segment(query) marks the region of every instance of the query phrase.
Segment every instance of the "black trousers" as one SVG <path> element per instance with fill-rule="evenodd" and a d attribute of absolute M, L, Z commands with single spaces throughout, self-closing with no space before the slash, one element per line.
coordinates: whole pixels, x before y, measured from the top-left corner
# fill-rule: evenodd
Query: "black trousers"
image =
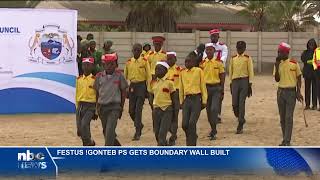
<path fill-rule="evenodd" d="M 316 72 L 314 72 L 312 76 L 312 77 L 305 78 L 305 102 L 306 106 L 310 106 L 310 99 L 312 99 L 312 105 L 313 107 L 317 107 L 317 98 L 318 94 L 317 85 L 317 81 Z"/>
<path fill-rule="evenodd" d="M 143 127 L 142 118 L 142 112 L 146 94 L 147 92 L 146 86 L 146 82 L 144 81 L 136 83 L 131 83 L 129 89 L 129 114 L 132 120 L 137 131 L 141 131 L 142 127 Z"/>

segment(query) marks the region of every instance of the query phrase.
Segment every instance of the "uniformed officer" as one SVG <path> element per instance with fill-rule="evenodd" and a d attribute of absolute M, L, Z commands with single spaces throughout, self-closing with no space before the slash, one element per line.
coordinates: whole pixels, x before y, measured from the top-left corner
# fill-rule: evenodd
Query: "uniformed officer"
<path fill-rule="evenodd" d="M 81 75 L 77 78 L 76 83 L 76 119 L 77 131 L 77 135 L 81 137 L 83 144 L 83 146 L 93 146 L 95 145 L 95 141 L 91 139 L 90 124 L 90 123 L 92 119 L 96 120 L 97 119 L 97 115 L 95 114 L 96 108 L 96 93 L 93 87 L 94 82 L 95 80 L 95 76 L 93 76 L 91 72 L 92 72 L 94 64 L 94 59 L 92 58 L 83 58 L 82 63 L 83 75 Z"/>
<path fill-rule="evenodd" d="M 208 93 L 207 108 L 206 106 L 208 120 L 211 127 L 210 138 L 210 140 L 215 140 L 216 138 L 217 131 L 216 127 L 218 122 L 218 117 L 220 102 L 224 95 L 225 70 L 222 61 L 218 60 L 214 58 L 214 51 L 215 51 L 213 43 L 208 43 L 205 45 L 205 49 L 207 56 L 200 64 L 200 68 L 202 68 L 204 73 L 204 80 L 206 84 L 207 92 Z"/>
<path fill-rule="evenodd" d="M 238 41 L 236 46 L 237 50 L 237 55 L 232 56 L 229 66 L 229 76 L 231 81 L 230 88 L 231 86 L 232 101 L 232 105 L 235 116 L 238 118 L 238 125 L 236 133 L 241 135 L 243 132 L 243 126 L 246 122 L 245 117 L 245 104 L 246 98 L 252 96 L 252 82 L 254 74 L 253 68 L 253 64 L 252 60 L 250 56 L 244 53 L 246 49 L 246 43 L 243 41 Z"/>
<path fill-rule="evenodd" d="M 207 101 L 207 91 L 204 79 L 204 74 L 202 70 L 198 67 L 194 67 L 196 63 L 196 56 L 190 53 L 185 60 L 185 66 L 186 68 L 182 70 L 180 75 L 179 90 L 179 96 L 180 104 L 182 107 L 182 128 L 186 135 L 186 146 L 196 146 L 197 142 L 197 122 L 200 115 L 201 109 L 205 108 Z"/>
<path fill-rule="evenodd" d="M 219 42 L 220 34 L 220 30 L 218 29 L 213 29 L 209 31 L 211 42 L 212 43 L 214 44 L 215 52 L 215 58 L 222 61 L 225 67 L 226 67 L 226 63 L 228 55 L 228 48 L 225 43 Z M 221 99 L 218 119 L 218 123 L 221 123 L 221 118 L 222 104 L 222 100 L 224 99 Z M 203 59 L 207 56 L 205 52 L 204 53 Z"/>
<path fill-rule="evenodd" d="M 154 131 L 158 146 L 166 146 L 167 142 L 166 140 L 167 134 L 170 128 L 171 122 L 173 115 L 174 99 L 177 94 L 174 94 L 175 90 L 174 85 L 172 81 L 167 79 L 166 75 L 169 65 L 165 62 L 157 62 L 155 73 L 155 77 L 158 79 L 151 81 L 151 91 L 154 95 L 153 108 L 152 114 L 153 124 Z"/>
<path fill-rule="evenodd" d="M 181 67 L 179 67 L 176 63 L 177 59 L 176 58 L 176 52 L 167 52 L 167 62 L 169 66 L 169 68 L 166 76 L 168 77 L 166 78 L 172 81 L 173 81 L 175 90 L 174 95 L 174 100 L 173 98 L 174 103 L 173 110 L 173 116 L 172 118 L 170 130 L 171 136 L 169 139 L 168 145 L 170 146 L 174 146 L 177 138 L 178 121 L 178 117 L 180 108 L 179 97 L 179 82 Z"/>
<path fill-rule="evenodd" d="M 152 79 L 155 79 L 154 73 L 155 75 L 155 69 L 156 63 L 162 60 L 166 60 L 166 52 L 162 50 L 163 43 L 165 40 L 165 38 L 161 36 L 153 36 L 152 39 L 153 41 L 154 51 L 151 51 L 147 59 L 150 66 L 150 70 Z M 153 102 L 153 96 L 150 92 L 149 98 L 148 100 L 149 100 L 150 107 L 153 108 L 152 106 Z M 150 91 L 150 89 L 148 89 L 149 93 Z"/>
<path fill-rule="evenodd" d="M 130 81 L 129 92 L 129 114 L 134 123 L 136 131 L 133 137 L 133 140 L 139 140 L 141 135 L 142 130 L 144 126 L 142 122 L 142 112 L 143 106 L 147 91 L 147 82 L 151 82 L 150 69 L 148 64 L 147 59 L 141 56 L 142 47 L 141 44 L 134 44 L 132 49 L 133 57 L 129 59 L 126 63 L 124 70 L 124 75 L 126 80 Z"/>
<path fill-rule="evenodd" d="M 121 71 L 116 70 L 116 66 L 117 56 L 114 54 L 106 54 L 102 56 L 103 65 L 105 70 L 97 74 L 96 79 L 94 85 L 95 91 L 96 89 L 98 107 L 97 108 L 99 117 L 100 117 L 102 125 L 104 137 L 105 137 L 105 146 L 111 146 L 115 145 L 118 141 L 116 138 L 115 130 L 117 125 L 117 120 L 121 118 L 123 110 L 125 100 L 126 96 L 126 89 L 128 86 L 127 82 L 121 72 Z"/>
<path fill-rule="evenodd" d="M 319 106 L 318 111 L 320 111 L 320 47 L 316 48 L 314 52 L 313 65 L 315 71 L 316 79 L 316 83 L 317 91 Z"/>
<path fill-rule="evenodd" d="M 283 140 L 280 146 L 290 146 L 291 136 L 292 136 L 293 120 L 293 115 L 296 103 L 296 99 L 301 102 L 303 101 L 303 97 L 300 90 L 301 88 L 301 71 L 297 61 L 291 59 L 290 60 L 288 56 L 291 48 L 287 43 L 282 42 L 278 47 L 278 57 L 276 58 L 275 69 L 275 81 L 278 82 L 277 100 L 280 117 L 280 120 L 283 137 Z"/>
<path fill-rule="evenodd" d="M 313 63 L 313 58 L 314 52 L 317 47 L 316 41 L 313 38 L 308 41 L 307 45 L 307 49 L 303 52 L 301 56 L 301 60 L 304 64 L 302 73 L 305 81 L 305 110 L 310 109 L 310 99 L 312 99 L 312 105 L 311 109 L 316 111 L 317 107 L 317 86 L 316 79 L 317 79 L 316 75 L 316 71 L 314 70 Z"/>

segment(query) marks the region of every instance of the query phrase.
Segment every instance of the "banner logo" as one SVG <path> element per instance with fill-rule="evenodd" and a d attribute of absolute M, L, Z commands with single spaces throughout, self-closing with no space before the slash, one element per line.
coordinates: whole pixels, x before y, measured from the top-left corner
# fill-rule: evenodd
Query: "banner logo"
<path fill-rule="evenodd" d="M 35 153 L 30 152 L 30 150 L 26 150 L 26 152 L 24 152 L 18 153 L 18 158 L 17 156 L 18 163 L 18 167 L 21 169 L 46 169 L 47 167 L 47 165 L 45 161 L 44 163 L 45 157 L 44 153 L 40 152 L 35 154 Z"/>
<path fill-rule="evenodd" d="M 69 63 L 74 61 L 75 57 L 75 53 L 73 53 L 75 44 L 73 40 L 69 35 L 67 31 L 60 29 L 60 25 L 44 25 L 42 29 L 36 30 L 34 35 L 30 37 L 28 47 L 29 45 L 29 56 L 28 60 L 31 62 L 46 64 L 52 64 Z"/>

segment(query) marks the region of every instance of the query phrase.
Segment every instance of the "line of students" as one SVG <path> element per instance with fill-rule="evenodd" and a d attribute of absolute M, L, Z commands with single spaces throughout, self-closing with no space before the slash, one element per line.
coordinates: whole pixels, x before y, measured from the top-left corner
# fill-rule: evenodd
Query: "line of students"
<path fill-rule="evenodd" d="M 191 146 L 197 145 L 197 123 L 202 109 L 206 108 L 211 131 L 209 135 L 211 141 L 216 139 L 219 109 L 220 103 L 224 96 L 224 92 L 225 72 L 223 62 L 214 58 L 214 53 L 215 49 L 213 43 L 206 43 L 205 48 L 207 56 L 197 68 L 197 56 L 191 53 L 185 58 L 185 67 L 183 69 L 176 65 L 176 52 L 170 52 L 166 53 L 162 49 L 164 38 L 158 36 L 153 38 L 155 49 L 156 50 L 142 56 L 142 44 L 134 44 L 132 49 L 133 57 L 127 61 L 124 70 L 124 76 L 120 71 L 116 70 L 117 66 L 116 62 L 117 58 L 117 54 L 106 54 L 101 56 L 102 63 L 104 70 L 95 76 L 91 74 L 94 67 L 94 58 L 83 58 L 82 63 L 84 74 L 77 79 L 76 97 L 77 109 L 77 131 L 83 142 L 83 145 L 95 145 L 95 142 L 91 139 L 90 130 L 90 121 L 96 119 L 99 115 L 103 128 L 103 132 L 105 139 L 105 145 L 121 145 L 116 138 L 115 127 L 116 129 L 117 121 L 121 117 L 126 94 L 128 94 L 129 100 L 129 114 L 134 123 L 136 130 L 132 140 L 139 140 L 144 126 L 142 122 L 142 111 L 145 98 L 148 97 L 152 110 L 153 128 L 158 145 L 174 145 L 177 138 L 178 122 L 178 118 L 179 110 L 182 109 L 182 127 L 186 136 L 186 145 Z M 244 122 L 244 107 L 245 97 L 248 93 L 242 92 L 250 88 L 253 75 L 252 59 L 248 56 L 243 54 L 245 49 L 245 42 L 237 42 L 237 48 L 239 54 L 231 59 L 230 68 L 232 82 L 233 98 L 233 106 L 236 117 L 239 117 L 239 124 L 237 130 L 238 135 L 242 132 Z M 172 136 L 166 141 L 168 131 Z M 126 82 L 129 81 L 130 85 Z"/>

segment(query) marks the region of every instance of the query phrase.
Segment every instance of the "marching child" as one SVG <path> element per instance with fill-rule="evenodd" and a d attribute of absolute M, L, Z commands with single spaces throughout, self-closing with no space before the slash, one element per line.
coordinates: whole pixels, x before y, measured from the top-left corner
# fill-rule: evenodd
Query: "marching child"
<path fill-rule="evenodd" d="M 168 132 L 170 128 L 172 118 L 174 103 L 174 95 L 175 90 L 174 85 L 172 81 L 167 79 L 166 76 L 169 66 L 166 62 L 161 62 L 161 61 L 156 63 L 155 74 L 156 79 L 151 82 L 151 91 L 154 96 L 152 116 L 153 122 L 153 126 L 156 140 L 158 146 L 166 146 L 167 144 L 166 137 Z"/>
<path fill-rule="evenodd" d="M 95 76 L 91 75 L 94 67 L 94 58 L 90 57 L 88 58 L 82 58 L 82 66 L 83 74 L 78 77 L 76 81 L 76 119 L 77 131 L 77 135 L 81 137 L 84 146 L 95 146 L 95 141 L 91 139 L 90 125 L 91 119 L 97 120 L 97 115 L 95 114 L 96 108 L 96 93 L 93 87 L 95 80 Z"/>
<path fill-rule="evenodd" d="M 97 74 L 94 86 L 97 95 L 97 99 L 98 107 L 97 105 L 98 114 L 101 120 L 102 124 L 103 132 L 105 140 L 105 146 L 112 146 L 119 143 L 116 137 L 116 133 L 115 131 L 117 124 L 118 119 L 120 119 L 122 115 L 124 104 L 126 96 L 126 90 L 128 86 L 127 82 L 124 77 L 121 71 L 116 70 L 117 66 L 117 54 L 106 54 L 101 57 L 103 63 L 104 71 Z"/>
<path fill-rule="evenodd" d="M 177 65 L 176 64 L 177 59 L 176 58 L 176 52 L 167 52 L 167 62 L 169 66 L 169 68 L 167 74 L 167 78 L 173 82 L 174 84 L 175 91 L 174 94 L 174 103 L 172 120 L 170 130 L 171 136 L 169 139 L 168 145 L 170 146 L 174 146 L 177 138 L 178 120 L 178 116 L 180 108 L 179 97 L 179 82 L 181 67 L 180 67 Z"/>
<path fill-rule="evenodd" d="M 128 60 L 125 66 L 124 72 L 125 80 L 130 81 L 129 92 L 129 114 L 134 123 L 136 131 L 134 135 L 132 140 L 139 140 L 141 135 L 142 130 L 144 126 L 142 122 L 142 111 L 146 95 L 147 95 L 147 82 L 150 82 L 151 77 L 150 74 L 150 68 L 146 58 L 141 56 L 142 48 L 142 44 L 134 44 L 132 49 L 133 57 Z"/>
<path fill-rule="evenodd" d="M 196 146 L 197 142 L 197 137 L 196 126 L 202 109 L 205 108 L 207 101 L 207 91 L 204 79 L 204 75 L 203 71 L 199 68 L 195 66 L 197 58 L 195 55 L 190 53 L 185 60 L 185 66 L 186 68 L 181 71 L 179 87 L 179 99 L 182 106 L 182 128 L 186 135 L 186 146 Z"/>
<path fill-rule="evenodd" d="M 224 95 L 224 89 L 225 73 L 224 66 L 222 61 L 215 58 L 214 57 L 215 48 L 213 43 L 208 43 L 205 45 L 205 49 L 207 56 L 200 64 L 200 68 L 202 68 L 204 72 L 204 82 L 205 80 L 208 95 L 207 108 L 206 106 L 208 120 L 211 127 L 211 131 L 209 136 L 211 141 L 216 139 L 217 130 L 216 128 L 218 121 L 219 108 L 221 99 L 223 99 Z"/>

